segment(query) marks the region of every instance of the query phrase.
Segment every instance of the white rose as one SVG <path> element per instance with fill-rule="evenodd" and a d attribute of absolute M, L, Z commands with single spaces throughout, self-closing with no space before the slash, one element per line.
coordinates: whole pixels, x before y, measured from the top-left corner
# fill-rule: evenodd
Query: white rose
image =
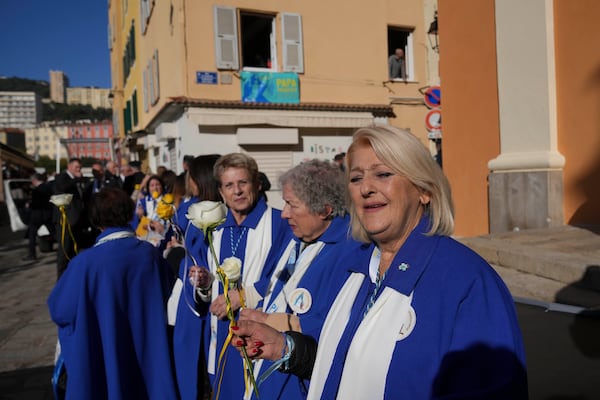
<path fill-rule="evenodd" d="M 190 206 L 186 215 L 193 225 L 204 231 L 211 227 L 215 227 L 221 223 L 225 219 L 227 207 L 222 202 L 206 201 L 201 201 Z"/>
<path fill-rule="evenodd" d="M 65 206 L 69 205 L 71 202 L 74 194 L 70 194 L 66 193 L 65 194 L 61 194 L 53 195 L 50 197 L 50 202 L 56 206 L 58 207 Z"/>
<path fill-rule="evenodd" d="M 240 259 L 236 257 L 229 257 L 224 260 L 221 268 L 224 272 L 228 279 L 230 283 L 236 282 L 239 280 L 241 273 L 241 269 L 242 263 Z"/>

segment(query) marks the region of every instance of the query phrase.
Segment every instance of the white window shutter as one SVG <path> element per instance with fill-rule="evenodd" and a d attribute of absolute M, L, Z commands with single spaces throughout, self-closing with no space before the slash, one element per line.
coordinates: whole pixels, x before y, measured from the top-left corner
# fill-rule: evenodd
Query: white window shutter
<path fill-rule="evenodd" d="M 143 99 L 144 111 L 148 113 L 149 105 L 149 87 L 148 76 L 149 72 L 147 67 L 143 73 Z"/>
<path fill-rule="evenodd" d="M 157 102 L 160 97 L 160 86 L 159 81 L 160 83 L 159 66 L 158 53 L 158 49 L 155 49 L 152 60 L 152 70 L 153 78 L 152 76 L 153 88 L 153 99 L 152 103 L 153 105 Z"/>
<path fill-rule="evenodd" d="M 214 19 L 215 39 L 216 61 L 216 65 L 218 69 L 222 69 L 235 70 L 239 69 L 238 43 L 237 34 L 237 26 L 236 9 L 229 7 L 214 6 Z"/>
<path fill-rule="evenodd" d="M 304 72 L 303 53 L 302 26 L 301 23 L 301 16 L 298 14 L 282 13 L 283 57 L 283 71 L 302 73 Z"/>

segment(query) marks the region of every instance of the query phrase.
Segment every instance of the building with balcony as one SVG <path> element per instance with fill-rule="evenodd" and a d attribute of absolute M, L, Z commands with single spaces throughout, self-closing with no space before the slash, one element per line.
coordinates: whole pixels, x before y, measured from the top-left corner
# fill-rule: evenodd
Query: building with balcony
<path fill-rule="evenodd" d="M 429 45 L 427 31 L 434 14 L 435 2 L 426 0 L 410 1 L 381 0 L 367 5 L 358 1 L 342 1 L 286 3 L 272 0 L 236 0 L 209 2 L 177 0 L 168 3 L 149 0 L 112 0 L 109 4 L 109 43 L 111 59 L 113 107 L 115 128 L 127 144 L 132 157 L 144 160 L 146 169 L 155 170 L 159 164 L 180 172 L 183 156 L 243 151 L 252 155 L 277 189 L 277 175 L 303 160 L 311 158 L 332 159 L 339 151 L 345 151 L 356 128 L 376 123 L 388 123 L 412 130 L 426 145 L 430 142 L 424 119 L 428 111 L 423 101 L 422 88 L 439 84 L 437 73 L 437 55 Z M 390 79 L 388 75 L 388 59 L 398 47 L 405 52 L 406 79 Z"/>
<path fill-rule="evenodd" d="M 67 134 L 67 138 L 61 142 L 67 146 L 69 157 L 90 158 L 106 161 L 114 159 L 113 146 L 113 127 L 111 121 L 103 121 L 99 122 L 80 122 L 66 125 Z"/>
<path fill-rule="evenodd" d="M 23 129 L 33 127 L 42 120 L 42 111 L 43 113 L 41 98 L 36 92 L 26 92 L 12 91 L 10 92 L 0 92 L 0 128 L 18 128 Z"/>

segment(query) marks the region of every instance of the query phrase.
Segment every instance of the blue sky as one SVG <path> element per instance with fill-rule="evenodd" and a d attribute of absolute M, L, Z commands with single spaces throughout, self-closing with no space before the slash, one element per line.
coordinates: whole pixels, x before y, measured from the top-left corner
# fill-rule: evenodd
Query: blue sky
<path fill-rule="evenodd" d="M 110 88 L 110 57 L 107 44 L 108 8 L 108 0 L 0 0 L 0 76 L 24 78 L 49 81 L 49 70 L 61 70 L 68 76 L 72 87 L 87 86 Z"/>

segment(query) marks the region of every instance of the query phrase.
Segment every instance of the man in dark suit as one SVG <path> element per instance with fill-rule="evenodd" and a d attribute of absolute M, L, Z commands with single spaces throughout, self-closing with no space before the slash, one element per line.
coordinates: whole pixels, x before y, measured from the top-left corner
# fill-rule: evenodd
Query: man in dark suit
<path fill-rule="evenodd" d="M 28 255 L 22 260 L 27 261 L 33 261 L 37 259 L 36 252 L 36 242 L 38 229 L 43 225 L 52 233 L 54 230 L 54 226 L 52 223 L 52 206 L 49 201 L 52 194 L 52 189 L 45 181 L 45 175 L 38 173 L 34 173 L 31 178 L 32 188 L 31 200 L 29 204 L 30 215 L 27 232 L 28 239 L 29 243 L 28 248 Z"/>
<path fill-rule="evenodd" d="M 139 161 L 129 161 L 129 165 L 134 172 L 126 177 L 125 177 L 123 185 L 123 189 L 131 196 L 134 190 L 135 190 L 135 186 L 141 184 L 145 176 L 145 174 L 139 170 L 141 165 Z"/>
<path fill-rule="evenodd" d="M 59 278 L 67 267 L 69 260 L 73 258 L 78 250 L 92 246 L 99 232 L 98 230 L 92 227 L 88 215 L 86 206 L 89 202 L 91 194 L 90 186 L 91 182 L 82 176 L 81 167 L 81 162 L 79 158 L 71 158 L 69 162 L 66 170 L 56 176 L 54 184 L 54 194 L 63 194 L 67 193 L 73 195 L 71 203 L 65 207 L 66 216 L 75 240 L 75 244 L 66 226 L 63 232 L 61 225 L 61 215 L 57 208 L 55 212 L 56 239 L 58 244 L 57 255 L 57 277 Z"/>

